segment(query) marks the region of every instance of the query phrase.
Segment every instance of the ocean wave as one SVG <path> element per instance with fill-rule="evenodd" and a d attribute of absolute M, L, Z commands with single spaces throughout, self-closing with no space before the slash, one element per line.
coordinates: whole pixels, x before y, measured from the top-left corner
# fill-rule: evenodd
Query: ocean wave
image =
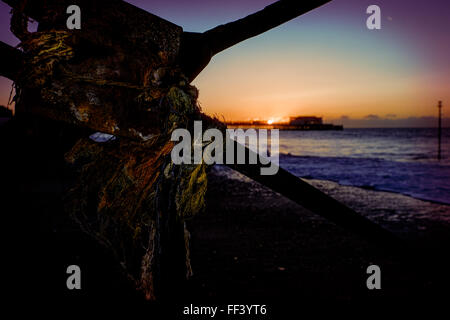
<path fill-rule="evenodd" d="M 380 158 L 327 157 L 307 156 L 298 156 L 287 154 L 280 154 L 280 166 L 299 177 L 309 179 L 329 180 L 341 184 L 374 190 L 394 192 L 410 196 L 418 199 L 440 203 L 450 204 L 450 166 L 436 162 L 432 163 L 409 162 L 393 161 Z"/>

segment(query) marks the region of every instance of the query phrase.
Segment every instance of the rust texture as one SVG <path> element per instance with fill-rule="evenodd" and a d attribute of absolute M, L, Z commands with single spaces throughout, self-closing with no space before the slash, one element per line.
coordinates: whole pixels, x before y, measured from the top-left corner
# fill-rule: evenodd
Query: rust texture
<path fill-rule="evenodd" d="M 180 279 L 192 275 L 189 257 L 189 234 L 183 222 L 203 209 L 207 182 L 205 164 L 174 166 L 169 157 L 174 143 L 169 140 L 174 128 L 192 129 L 193 120 L 202 119 L 208 123 L 220 125 L 217 121 L 202 115 L 197 103 L 198 90 L 191 85 L 175 64 L 182 28 L 120 1 L 80 1 L 83 5 L 83 26 L 81 30 L 70 31 L 65 28 L 66 14 L 66 1 L 46 1 L 39 17 L 39 31 L 32 33 L 27 31 L 29 1 L 19 1 L 14 8 L 10 29 L 22 40 L 20 45 L 24 54 L 24 63 L 15 82 L 17 93 L 15 98 L 17 114 L 30 114 L 108 134 L 115 135 L 110 141 L 98 143 L 82 135 L 65 157 L 67 163 L 78 171 L 76 183 L 64 199 L 65 209 L 80 225 L 83 230 L 96 239 L 114 254 L 127 276 L 148 300 L 156 299 L 169 278 Z"/>

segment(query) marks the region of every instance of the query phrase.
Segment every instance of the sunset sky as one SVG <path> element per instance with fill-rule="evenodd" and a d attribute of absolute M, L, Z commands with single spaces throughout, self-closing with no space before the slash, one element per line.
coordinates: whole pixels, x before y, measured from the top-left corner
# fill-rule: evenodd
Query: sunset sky
<path fill-rule="evenodd" d="M 318 115 L 330 120 L 342 117 L 361 118 L 372 116 L 391 119 L 412 117 L 435 116 L 437 111 L 437 100 L 444 100 L 444 106 L 450 105 L 450 0 L 415 1 L 411 0 L 335 0 L 328 4 L 262 35 L 242 43 L 215 56 L 209 65 L 193 83 L 200 89 L 200 103 L 205 112 L 223 117 L 227 120 L 270 119 L 280 119 L 296 115 Z M 129 2 L 182 26 L 184 30 L 202 32 L 221 24 L 241 18 L 262 8 L 275 0 L 130 0 Z M 0 8 L 0 40 L 14 45 L 18 42 L 9 31 L 9 8 L 2 2 Z M 367 30 L 366 25 L 366 8 L 373 3 L 381 7 L 382 30 Z M 0 84 L 0 104 L 6 104 L 11 86 L 10 82 L 1 77 Z"/>

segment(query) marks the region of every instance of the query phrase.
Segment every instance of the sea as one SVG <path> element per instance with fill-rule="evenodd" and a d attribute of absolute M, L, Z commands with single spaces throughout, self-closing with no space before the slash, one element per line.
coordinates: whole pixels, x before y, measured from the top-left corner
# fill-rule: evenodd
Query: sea
<path fill-rule="evenodd" d="M 345 129 L 341 131 L 280 131 L 279 150 L 279 163 L 281 167 L 302 178 L 334 181 L 342 185 L 354 186 L 368 189 L 393 192 L 410 196 L 418 199 L 440 203 L 450 204 L 450 128 L 442 129 L 441 150 L 441 159 L 438 161 L 438 130 L 431 128 L 387 128 L 377 129 L 366 129 Z"/>
<path fill-rule="evenodd" d="M 443 128 L 441 136 L 441 156 L 438 160 L 438 128 L 349 128 L 342 130 L 313 130 L 309 131 L 289 130 L 279 130 L 279 144 L 278 163 L 282 167 L 300 178 L 332 181 L 339 184 L 374 190 L 393 192 L 413 197 L 422 200 L 445 204 L 450 204 L 450 128 Z M 256 149 L 256 145 L 249 145 L 251 149 Z M 277 155 L 272 152 L 272 157 Z"/>
<path fill-rule="evenodd" d="M 288 130 L 279 132 L 279 165 L 300 178 L 332 181 L 339 184 L 374 190 L 393 192 L 432 202 L 450 205 L 450 128 L 443 128 L 441 138 L 441 160 L 438 159 L 438 130 L 434 128 L 347 128 L 341 131 L 302 131 Z M 271 157 L 277 157 L 272 149 Z M 256 149 L 254 145 L 249 148 Z"/>

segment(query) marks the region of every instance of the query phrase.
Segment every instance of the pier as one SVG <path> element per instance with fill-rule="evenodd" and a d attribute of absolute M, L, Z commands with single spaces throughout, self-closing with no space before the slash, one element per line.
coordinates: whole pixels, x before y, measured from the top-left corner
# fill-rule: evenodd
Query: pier
<path fill-rule="evenodd" d="M 329 124 L 323 123 L 322 117 L 308 116 L 299 116 L 295 117 L 290 117 L 289 122 L 283 122 L 277 123 L 270 121 L 261 121 L 257 120 L 249 121 L 243 121 L 227 122 L 228 128 L 240 128 L 245 129 L 249 128 L 262 129 L 294 130 L 343 130 L 343 125 L 339 125 Z"/>

